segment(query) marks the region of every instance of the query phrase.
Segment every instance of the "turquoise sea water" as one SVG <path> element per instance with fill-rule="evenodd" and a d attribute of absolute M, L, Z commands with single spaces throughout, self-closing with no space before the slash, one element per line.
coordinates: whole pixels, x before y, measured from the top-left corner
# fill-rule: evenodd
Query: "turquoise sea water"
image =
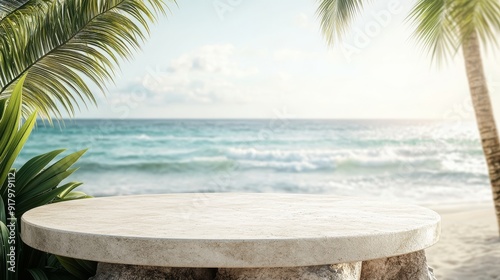
<path fill-rule="evenodd" d="M 81 189 L 95 196 L 154 193 L 192 192 L 274 192 L 334 194 L 364 196 L 421 203 L 479 201 L 491 199 L 486 168 L 474 123 L 421 121 L 301 120 L 275 120 L 67 120 L 63 127 L 50 127 L 39 124 L 16 162 L 16 166 L 36 155 L 53 149 L 66 148 L 72 151 L 89 147 L 89 152 L 76 164 L 80 168 L 71 179 L 85 182 Z"/>

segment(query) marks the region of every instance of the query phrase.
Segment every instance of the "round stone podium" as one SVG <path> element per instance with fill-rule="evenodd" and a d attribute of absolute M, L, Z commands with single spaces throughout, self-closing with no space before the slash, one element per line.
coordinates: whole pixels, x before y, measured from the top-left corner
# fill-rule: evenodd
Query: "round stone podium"
<path fill-rule="evenodd" d="M 417 206 L 356 198 L 321 195 L 283 194 L 237 194 L 231 193 L 199 194 L 198 193 L 109 197 L 79 200 L 52 204 L 32 209 L 22 216 L 22 240 L 31 247 L 62 256 L 99 261 L 98 272 L 94 279 L 211 279 L 399 279 L 432 279 L 425 260 L 424 249 L 436 243 L 440 232 L 440 218 L 438 214 L 428 209 Z"/>

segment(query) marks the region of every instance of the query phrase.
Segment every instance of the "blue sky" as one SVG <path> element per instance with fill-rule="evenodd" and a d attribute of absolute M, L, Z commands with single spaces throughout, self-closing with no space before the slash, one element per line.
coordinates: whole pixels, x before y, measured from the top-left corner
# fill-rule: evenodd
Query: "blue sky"
<path fill-rule="evenodd" d="M 270 118 L 278 117 L 301 118 L 398 118 L 467 119 L 472 116 L 463 61 L 459 55 L 445 67 L 432 67 L 430 59 L 410 37 L 412 27 L 403 20 L 414 1 L 398 0 L 375 1 L 355 24 L 343 43 L 329 48 L 321 35 L 315 11 L 318 3 L 312 0 L 267 1 L 257 0 L 178 0 L 178 6 L 171 5 L 171 13 L 153 26 L 150 38 L 132 60 L 122 63 L 121 72 L 114 85 L 109 85 L 107 97 L 98 97 L 99 107 L 77 113 L 78 118 Z M 494 105 L 500 110 L 500 76 L 498 50 L 489 50 L 484 59 Z"/>

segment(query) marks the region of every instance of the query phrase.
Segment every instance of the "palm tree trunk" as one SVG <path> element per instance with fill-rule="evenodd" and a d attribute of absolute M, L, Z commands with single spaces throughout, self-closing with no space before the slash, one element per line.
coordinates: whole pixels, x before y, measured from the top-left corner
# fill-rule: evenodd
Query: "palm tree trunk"
<path fill-rule="evenodd" d="M 482 145 L 488 168 L 490 181 L 492 189 L 495 208 L 500 234 L 500 143 L 497 131 L 493 112 L 483 67 L 479 40 L 476 31 L 467 38 L 467 40 L 463 46 L 463 52 L 471 95 L 474 108 Z"/>

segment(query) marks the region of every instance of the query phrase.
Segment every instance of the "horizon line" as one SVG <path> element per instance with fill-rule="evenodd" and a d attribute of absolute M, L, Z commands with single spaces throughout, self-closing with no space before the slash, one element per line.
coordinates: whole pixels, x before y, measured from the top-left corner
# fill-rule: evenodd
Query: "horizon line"
<path fill-rule="evenodd" d="M 475 121 L 472 119 L 449 119 L 427 118 L 306 118 L 282 118 L 278 117 L 264 118 L 171 118 L 151 117 L 119 118 L 108 118 L 104 117 L 100 118 L 89 117 L 77 118 L 66 117 L 62 118 L 53 118 L 53 121 L 69 121 L 92 120 L 111 120 L 116 121 L 139 120 L 170 120 L 174 121 L 179 120 L 195 120 L 200 121 L 204 120 L 211 121 L 229 121 L 238 120 L 249 121 L 256 120 L 254 121 L 265 120 L 288 120 L 292 121 L 309 120 L 330 120 L 353 121 Z M 37 121 L 46 121 L 46 119 L 38 118 Z"/>

